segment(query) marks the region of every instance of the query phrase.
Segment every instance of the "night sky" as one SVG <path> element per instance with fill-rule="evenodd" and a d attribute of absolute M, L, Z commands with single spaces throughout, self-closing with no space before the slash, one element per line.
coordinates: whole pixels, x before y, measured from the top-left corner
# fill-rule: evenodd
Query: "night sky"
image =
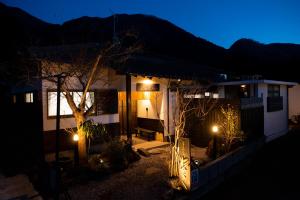
<path fill-rule="evenodd" d="M 241 38 L 250 38 L 263 43 L 270 43 L 279 42 L 300 44 L 300 0 L 198 0 L 76 0 L 0 0 L 7 5 L 18 7 L 43 20 L 52 23 L 63 23 L 64 21 L 83 16 L 95 16 L 104 17 L 109 16 L 114 13 L 125 13 L 132 14 L 137 13 L 154 15 L 161 18 L 166 19 L 189 32 L 199 37 L 203 38 L 226 48 L 230 47 L 233 42 Z"/>

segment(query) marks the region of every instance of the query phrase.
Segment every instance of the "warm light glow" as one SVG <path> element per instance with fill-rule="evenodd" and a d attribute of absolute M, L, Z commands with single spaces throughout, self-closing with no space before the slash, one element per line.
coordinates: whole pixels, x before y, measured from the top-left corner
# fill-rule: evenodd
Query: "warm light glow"
<path fill-rule="evenodd" d="M 147 84 L 152 84 L 153 82 L 153 81 L 149 79 L 145 79 L 144 81 L 143 79 L 143 83 L 149 85 Z"/>
<path fill-rule="evenodd" d="M 210 92 L 205 92 L 205 97 L 209 97 L 210 96 Z"/>
<path fill-rule="evenodd" d="M 33 103 L 33 93 L 26 93 L 25 96 L 25 102 L 28 103 Z"/>
<path fill-rule="evenodd" d="M 150 100 L 150 92 L 144 92 L 144 97 L 146 100 Z"/>
<path fill-rule="evenodd" d="M 241 85 L 241 88 L 245 88 L 247 86 L 245 85 Z"/>
<path fill-rule="evenodd" d="M 78 141 L 79 139 L 79 138 L 78 134 L 74 134 L 73 137 L 73 141 Z"/>
<path fill-rule="evenodd" d="M 216 132 L 217 134 L 219 130 L 218 126 L 214 125 L 213 127 L 212 125 L 212 132 L 216 134 Z"/>
<path fill-rule="evenodd" d="M 218 93 L 214 93 L 213 96 L 213 98 L 217 99 L 218 97 L 219 99 L 219 94 Z"/>
<path fill-rule="evenodd" d="M 55 92 L 48 92 L 48 116 L 56 116 L 56 106 L 57 102 L 56 97 L 57 99 L 57 93 Z M 66 115 L 72 115 L 73 113 L 70 107 L 64 94 L 62 93 L 61 92 L 60 99 L 60 114 L 61 116 Z M 94 101 L 94 92 L 88 92 L 86 95 L 86 110 L 92 106 Z M 72 92 L 73 99 L 76 105 L 77 105 L 80 103 L 80 99 L 82 94 L 82 92 Z"/>

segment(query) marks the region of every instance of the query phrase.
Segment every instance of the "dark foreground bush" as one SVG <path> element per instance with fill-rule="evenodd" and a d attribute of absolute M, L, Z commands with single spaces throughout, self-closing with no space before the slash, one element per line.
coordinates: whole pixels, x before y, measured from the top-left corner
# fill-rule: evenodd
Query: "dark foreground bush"
<path fill-rule="evenodd" d="M 136 152 L 132 150 L 132 148 L 130 144 L 124 141 L 122 141 L 118 139 L 113 139 L 108 143 L 106 148 L 103 153 L 90 156 L 89 161 L 89 165 L 91 170 L 98 172 L 106 172 L 112 170 L 118 171 L 121 170 L 126 169 L 130 163 L 134 162 L 140 159 L 140 157 Z"/>

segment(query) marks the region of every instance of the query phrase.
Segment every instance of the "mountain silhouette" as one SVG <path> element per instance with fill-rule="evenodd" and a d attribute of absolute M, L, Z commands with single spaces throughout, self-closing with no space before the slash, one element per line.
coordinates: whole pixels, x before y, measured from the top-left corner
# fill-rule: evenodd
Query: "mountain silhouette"
<path fill-rule="evenodd" d="M 227 65 L 228 69 L 238 72 L 242 74 L 263 74 L 267 78 L 282 80 L 300 81 L 299 77 L 297 74 L 297 69 L 300 64 L 300 45 L 294 44 L 285 43 L 281 43 L 263 44 L 253 40 L 249 39 L 240 39 L 233 44 L 228 50 L 227 55 Z"/>
<path fill-rule="evenodd" d="M 143 54 L 147 55 L 180 59 L 199 66 L 203 65 L 226 70 L 229 72 L 235 72 L 239 75 L 248 74 L 261 74 L 268 78 L 274 79 L 295 80 L 299 80 L 296 72 L 296 68 L 300 63 L 300 45 L 279 43 L 269 44 L 263 44 L 250 39 L 241 39 L 237 41 L 228 49 L 216 45 L 204 39 L 197 37 L 167 21 L 153 16 L 138 14 L 131 15 L 125 14 L 120 14 L 104 18 L 96 17 L 83 17 L 71 20 L 61 24 L 50 24 L 34 17 L 20 9 L 7 6 L 0 3 L 0 21 L 2 25 L 0 41 L 1 61 L 14 60 L 22 50 L 32 46 L 51 46 L 67 44 L 96 43 L 103 44 L 113 40 L 115 26 L 115 34 L 120 37 L 124 32 L 129 31 L 137 34 L 140 41 L 143 47 Z"/>

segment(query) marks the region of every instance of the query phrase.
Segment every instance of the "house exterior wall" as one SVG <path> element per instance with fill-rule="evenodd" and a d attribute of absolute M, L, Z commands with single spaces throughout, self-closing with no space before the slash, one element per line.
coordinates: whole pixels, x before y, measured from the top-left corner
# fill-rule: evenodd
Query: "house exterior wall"
<path fill-rule="evenodd" d="M 53 83 L 43 79 L 42 84 L 42 99 L 43 121 L 43 131 L 51 131 L 56 129 L 56 120 L 57 119 L 48 117 L 48 99 L 47 94 L 48 90 L 56 90 L 56 84 Z M 115 75 L 113 71 L 111 70 L 106 70 L 105 72 L 110 79 L 108 79 L 104 81 L 99 81 L 94 84 L 91 88 L 91 90 L 98 89 L 113 89 L 113 88 L 117 89 L 121 88 L 122 78 L 123 77 Z M 91 119 L 95 121 L 96 122 L 104 124 L 119 123 L 119 117 L 118 113 L 114 113 L 116 114 L 106 114 L 95 116 L 90 116 L 89 119 Z M 76 127 L 75 121 L 75 117 L 63 117 L 62 116 L 60 125 L 61 129 L 71 128 Z M 75 79 L 71 79 L 70 82 L 74 84 L 73 89 L 80 89 L 79 84 Z"/>
<path fill-rule="evenodd" d="M 217 92 L 218 91 L 219 98 L 225 98 L 225 87 L 223 86 L 218 86 Z"/>
<path fill-rule="evenodd" d="M 278 137 L 287 133 L 288 131 L 288 120 L 287 115 L 288 117 L 287 100 L 288 96 L 287 95 L 287 85 L 280 85 L 280 94 L 283 98 L 283 109 L 279 111 L 269 112 L 267 112 L 267 106 L 268 88 L 268 84 L 262 83 L 258 85 L 258 95 L 259 97 L 263 97 L 264 113 L 264 133 L 266 137 L 266 141 L 268 142 Z"/>
<path fill-rule="evenodd" d="M 299 115 L 300 113 L 300 85 L 297 85 L 293 87 L 288 89 L 289 94 L 289 119 L 293 119 L 291 118 L 295 115 Z"/>
<path fill-rule="evenodd" d="M 168 136 L 168 118 L 167 120 L 168 112 L 168 99 L 167 97 L 168 93 L 167 91 L 168 79 L 162 78 L 156 78 L 154 77 L 150 80 L 150 79 L 138 76 L 139 77 L 132 77 L 131 84 L 132 93 L 133 92 L 137 92 L 137 91 L 136 87 L 137 83 L 144 83 L 145 80 L 149 81 L 153 84 L 159 84 L 159 92 L 142 92 L 144 96 L 148 96 L 148 97 L 138 100 L 137 105 L 137 117 L 142 118 L 159 120 L 163 120 L 164 126 L 163 125 L 164 131 L 164 136 Z M 148 108 L 148 111 L 146 111 L 146 108 Z M 169 122 L 171 122 L 170 119 Z"/>

